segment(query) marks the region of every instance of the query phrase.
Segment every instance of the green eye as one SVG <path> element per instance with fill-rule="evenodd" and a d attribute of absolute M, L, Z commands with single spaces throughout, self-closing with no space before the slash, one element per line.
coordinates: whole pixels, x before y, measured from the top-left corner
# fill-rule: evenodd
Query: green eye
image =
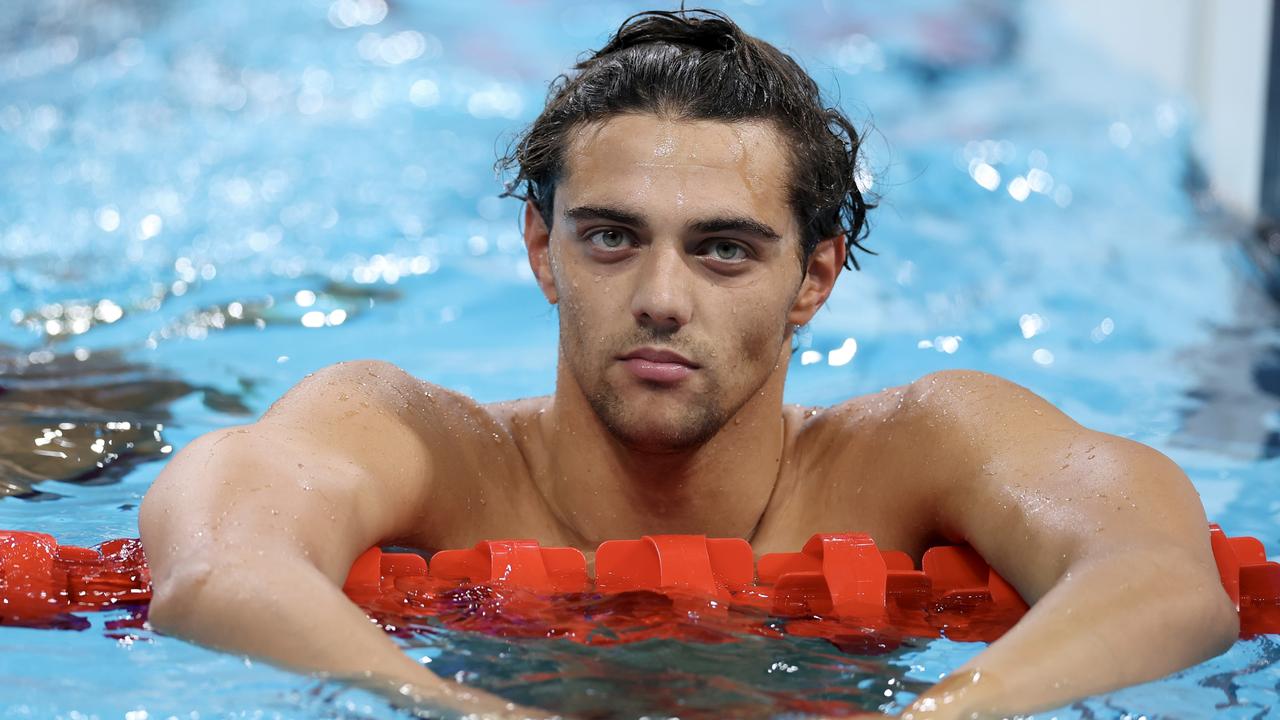
<path fill-rule="evenodd" d="M 727 261 L 734 261 L 746 259 L 746 252 L 741 246 L 735 243 L 724 241 L 714 243 L 713 250 L 714 255 L 718 260 Z"/>
<path fill-rule="evenodd" d="M 628 239 L 625 234 L 617 230 L 601 230 L 591 233 L 588 237 L 588 241 L 592 244 L 604 249 L 611 250 L 616 250 L 628 244 Z"/>

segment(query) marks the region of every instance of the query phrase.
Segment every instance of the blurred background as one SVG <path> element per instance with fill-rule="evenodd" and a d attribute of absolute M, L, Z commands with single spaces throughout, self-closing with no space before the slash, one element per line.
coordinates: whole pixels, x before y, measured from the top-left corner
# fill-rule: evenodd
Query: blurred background
<path fill-rule="evenodd" d="M 1216 200 L 1248 222 L 1264 214 L 1273 220 L 1277 214 L 1277 189 L 1270 174 L 1264 182 L 1264 157 L 1270 140 L 1269 108 L 1274 4 L 1263 0 L 1196 0 L 1104 2 L 1100 0 L 1051 0 L 1052 10 L 1069 32 L 1077 33 L 1089 48 L 1101 53 L 1117 66 L 1151 79 L 1160 92 L 1184 98 L 1195 115 L 1194 153 L 1208 178 L 1209 189 Z M 1273 175 L 1278 170 L 1267 166 L 1265 170 Z"/>
<path fill-rule="evenodd" d="M 542 106 L 548 81 L 645 5 L 635 2 L 300 0 L 276 2 L 121 0 L 7 0 L 0 9 L 0 528 L 46 531 L 73 545 L 136 535 L 137 504 L 167 457 L 204 431 L 252 420 L 307 373 L 340 360 L 374 356 L 486 401 L 550 392 L 554 379 L 557 318 L 535 289 L 521 249 L 517 202 L 503 199 L 493 163 Z M 845 274 L 828 306 L 799 337 L 788 383 L 789 401 L 826 405 L 955 366 L 995 372 L 1033 389 L 1088 426 L 1147 442 L 1176 459 L 1196 484 L 1211 519 L 1280 551 L 1280 279 L 1280 147 L 1272 98 L 1273 4 L 1262 0 L 909 0 L 891 3 L 727 0 L 706 3 L 795 56 L 864 132 L 863 185 L 879 196 L 862 271 Z M 404 641 L 408 650 L 465 679 L 526 701 L 598 716 L 773 717 L 807 696 L 891 711 L 981 647 L 941 639 L 868 660 L 803 643 L 716 647 L 662 645 L 586 651 L 424 630 Z M 79 632 L 0 627 L 0 715 L 22 717 L 370 717 L 389 713 L 370 699 L 152 634 L 124 609 L 78 623 Z M 1260 637 L 1176 678 L 1090 700 L 1057 717 L 1269 717 L 1277 703 L 1277 644 Z"/>

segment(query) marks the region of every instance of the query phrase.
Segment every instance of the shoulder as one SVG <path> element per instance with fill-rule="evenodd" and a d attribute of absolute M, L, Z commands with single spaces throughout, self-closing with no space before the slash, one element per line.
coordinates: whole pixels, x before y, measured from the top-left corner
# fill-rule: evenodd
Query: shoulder
<path fill-rule="evenodd" d="M 1046 438 L 1064 439 L 1074 431 L 1086 432 L 1044 399 L 1018 384 L 987 373 L 967 370 L 949 370 L 928 374 L 908 384 L 849 399 L 825 409 L 806 412 L 799 431 L 797 447 L 805 457 L 822 459 L 823 466 L 843 460 L 917 482 L 951 483 L 974 474 L 993 457 L 1043 444 Z"/>
<path fill-rule="evenodd" d="M 391 483 L 411 484 L 424 494 L 427 511 L 421 534 L 410 539 L 412 544 L 435 547 L 440 543 L 466 543 L 470 529 L 493 519 L 497 503 L 487 503 L 491 497 L 505 497 L 521 489 L 528 470 L 507 416 L 512 413 L 505 405 L 485 406 L 467 395 L 416 377 L 393 364 L 374 360 L 357 360 L 330 365 L 303 380 L 267 413 L 320 438 L 325 445 L 344 445 L 361 464 L 368 464 Z"/>
<path fill-rule="evenodd" d="M 429 431 L 437 426 L 455 431 L 453 420 L 465 419 L 473 421 L 490 417 L 485 408 L 468 396 L 416 377 L 391 363 L 378 360 L 354 360 L 333 364 L 307 376 L 270 407 L 265 417 L 292 415 L 305 420 L 317 420 L 337 414 L 348 421 L 363 419 L 380 423 L 396 422 L 413 428 L 418 431 Z"/>
<path fill-rule="evenodd" d="M 899 435 L 901 430 L 917 424 L 943 432 L 949 427 L 967 422 L 981 422 L 994 412 L 1029 405 L 1033 413 L 1052 406 L 1023 387 L 994 375 L 973 370 L 947 370 L 928 374 L 911 383 L 852 398 L 825 408 L 796 408 L 802 419 L 798 426 L 803 435 L 824 435 L 832 433 L 874 432 L 877 427 L 908 441 L 911 437 Z"/>
<path fill-rule="evenodd" d="M 391 364 L 379 361 L 360 360 L 334 364 L 307 375 L 270 406 L 257 424 L 281 431 L 287 430 L 324 439 L 330 435 L 336 440 L 363 434 L 387 433 L 396 426 L 403 425 L 401 413 L 392 411 L 404 404 L 403 400 L 414 388 L 412 378 Z"/>
<path fill-rule="evenodd" d="M 343 406 L 344 412 L 351 409 L 382 410 L 382 405 L 394 405 L 409 393 L 420 393 L 419 381 L 393 364 L 376 360 L 357 360 L 337 363 L 307 375 L 268 409 L 265 418 L 303 412 L 308 414 L 337 408 L 355 398 L 355 403 L 349 407 Z M 376 408 L 369 407 L 372 400 Z"/>
<path fill-rule="evenodd" d="M 1041 418 L 1035 425 L 1070 420 L 1048 402 L 1028 389 L 1008 380 L 985 372 L 970 370 L 947 370 L 928 374 L 905 387 L 902 418 L 906 420 L 932 419 L 935 425 L 943 428 L 978 424 L 983 425 L 1023 415 Z"/>
<path fill-rule="evenodd" d="M 486 476 L 495 477 L 513 456 L 509 430 L 484 406 L 462 393 L 422 380 L 387 362 L 372 360 L 356 360 L 331 365 L 306 377 L 274 404 L 259 423 L 309 437 L 323 445 L 343 448 L 365 460 L 392 456 L 406 467 L 426 466 L 437 477 L 467 477 L 480 474 L 487 462 Z"/>
<path fill-rule="evenodd" d="M 913 451 L 931 468 L 946 468 L 945 472 L 934 475 L 945 482 L 984 476 L 996 465 L 1002 465 L 1019 457 L 1034 456 L 1065 443 L 1070 444 L 1092 433 L 1078 424 L 1048 401 L 1023 386 L 992 374 L 969 370 L 947 370 L 926 375 L 903 388 L 901 407 L 888 422 L 898 429 L 900 437 L 909 438 Z"/>

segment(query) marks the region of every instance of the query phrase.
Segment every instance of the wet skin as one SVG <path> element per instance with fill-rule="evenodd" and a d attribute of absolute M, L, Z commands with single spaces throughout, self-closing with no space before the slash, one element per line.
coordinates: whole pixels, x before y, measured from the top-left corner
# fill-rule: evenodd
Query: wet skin
<path fill-rule="evenodd" d="M 843 238 L 825 239 L 802 267 L 797 223 L 788 202 L 789 159 L 783 139 L 767 124 L 688 121 L 632 114 L 579 128 L 571 141 L 549 228 L 531 206 L 525 209 L 525 242 L 538 287 L 560 314 L 560 350 L 555 395 L 486 406 L 377 362 L 345 363 L 318 373 L 287 394 L 257 423 L 204 436 L 179 454 L 149 492 L 140 521 L 158 587 L 152 621 L 204 642 L 211 622 L 179 601 L 184 592 L 209 591 L 219 573 L 252 566 L 263 537 L 277 537 L 287 557 L 339 584 L 357 553 L 374 544 L 391 542 L 429 549 L 469 546 L 482 539 L 518 537 L 591 551 L 601 541 L 653 533 L 689 533 L 749 539 L 757 553 L 795 550 L 814 532 L 867 531 L 880 546 L 916 554 L 940 541 L 968 541 L 1035 606 L 1021 623 L 907 714 L 919 718 L 1030 710 L 1171 672 L 1224 650 L 1238 632 L 1208 546 L 1205 516 L 1192 485 L 1171 461 L 1147 447 L 1083 428 L 1032 393 L 995 377 L 973 372 L 943 373 L 823 409 L 783 405 L 782 395 L 793 330 L 809 321 L 827 299 L 844 261 Z M 325 667 L 328 647 L 282 649 L 247 630 L 244 641 L 206 640 L 303 668 Z M 412 673 L 368 634 L 372 670 L 397 678 Z M 352 618 L 335 592 L 329 612 Z"/>

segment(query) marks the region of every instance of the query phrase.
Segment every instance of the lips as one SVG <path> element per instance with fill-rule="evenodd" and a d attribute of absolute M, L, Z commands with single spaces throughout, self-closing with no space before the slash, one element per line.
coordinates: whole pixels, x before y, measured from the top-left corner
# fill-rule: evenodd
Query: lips
<path fill-rule="evenodd" d="M 691 376 L 700 366 L 681 355 L 672 351 L 658 348 L 638 348 L 618 358 L 630 373 L 638 379 L 652 383 L 668 385 L 675 384 Z"/>

